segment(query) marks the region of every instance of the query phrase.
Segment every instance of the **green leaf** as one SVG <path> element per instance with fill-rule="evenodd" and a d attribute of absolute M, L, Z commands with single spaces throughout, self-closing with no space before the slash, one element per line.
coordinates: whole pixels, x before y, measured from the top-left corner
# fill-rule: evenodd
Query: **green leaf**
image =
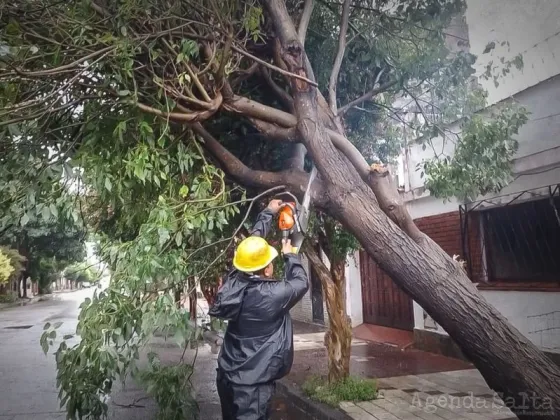
<path fill-rule="evenodd" d="M 48 321 L 44 326 L 44 328 L 42 328 L 46 331 L 47 330 L 51 327 L 51 325 Z"/>
<path fill-rule="evenodd" d="M 54 329 L 58 329 L 63 323 L 64 322 L 58 322 L 54 324 Z"/>
<path fill-rule="evenodd" d="M 58 210 L 54 204 L 50 204 L 49 207 L 51 213 L 55 218 L 58 217 Z"/>
<path fill-rule="evenodd" d="M 183 198 L 186 198 L 188 196 L 189 192 L 189 187 L 187 185 L 183 185 L 180 189 L 179 191 L 179 195 Z"/>
<path fill-rule="evenodd" d="M 45 340 L 41 340 L 40 344 L 44 354 L 47 355 L 49 348 L 48 344 L 46 340 L 45 338 Z"/>
<path fill-rule="evenodd" d="M 169 232 L 167 229 L 160 227 L 159 229 L 158 227 L 159 245 L 161 246 L 165 244 L 169 239 L 170 237 Z"/>
<path fill-rule="evenodd" d="M 105 187 L 110 193 L 112 189 L 112 184 L 109 178 L 107 176 L 105 179 Z"/>
<path fill-rule="evenodd" d="M 25 212 L 20 221 L 21 226 L 24 227 L 29 221 L 30 220 L 28 214 L 26 213 Z"/>
<path fill-rule="evenodd" d="M 176 233 L 175 239 L 176 243 L 179 248 L 181 246 L 183 241 L 182 238 L 182 233 L 180 231 Z"/>
<path fill-rule="evenodd" d="M 48 222 L 49 221 L 51 217 L 51 213 L 49 208 L 50 207 L 44 206 L 41 212 L 43 220 Z"/>
<path fill-rule="evenodd" d="M 486 54 L 493 50 L 496 46 L 495 41 L 494 43 L 493 41 L 488 43 L 482 53 L 485 54 Z"/>

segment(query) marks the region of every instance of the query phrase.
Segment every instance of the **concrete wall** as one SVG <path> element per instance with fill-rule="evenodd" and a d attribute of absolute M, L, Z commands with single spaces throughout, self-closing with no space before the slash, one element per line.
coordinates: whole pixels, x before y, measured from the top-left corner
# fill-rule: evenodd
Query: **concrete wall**
<path fill-rule="evenodd" d="M 507 291 L 497 291 L 481 290 L 482 296 L 502 313 L 514 327 L 541 349 L 552 352 L 560 353 L 560 292 L 529 292 Z M 414 302 L 415 329 L 431 331 L 443 335 L 447 335 L 443 328 L 434 322 L 430 317 L 426 315 L 422 308 Z"/>
<path fill-rule="evenodd" d="M 290 312 L 292 319 L 300 321 L 309 323 L 313 323 L 312 300 L 311 295 L 312 297 L 311 273 L 308 260 L 302 255 L 302 262 L 307 273 L 308 273 L 310 286 L 308 291 L 300 301 L 294 306 Z M 324 324 L 328 326 L 328 315 L 326 306 L 326 302 L 323 302 Z"/>
<path fill-rule="evenodd" d="M 524 65 L 522 70 L 513 69 L 509 75 L 499 80 L 499 86 L 495 86 L 492 80 L 479 82 L 489 91 L 489 103 L 493 104 L 560 73 L 560 8 L 557 0 L 467 0 L 467 9 L 466 18 L 469 30 L 470 52 L 478 56 L 476 67 L 479 75 L 490 61 L 495 65 L 501 65 L 500 61 L 502 57 L 507 61 L 519 54 L 523 55 Z M 494 41 L 497 47 L 490 53 L 482 54 L 488 43 Z M 509 45 L 500 46 L 502 41 L 508 41 Z"/>
<path fill-rule="evenodd" d="M 346 296 L 347 312 L 351 319 L 352 326 L 353 328 L 363 323 L 363 315 L 362 292 L 359 259 L 360 261 L 359 252 L 356 252 L 348 258 L 345 274 L 347 279 L 346 284 Z"/>
<path fill-rule="evenodd" d="M 515 99 L 528 108 L 531 113 L 529 121 L 521 130 L 517 137 L 519 148 L 513 163 L 514 181 L 498 193 L 479 198 L 491 199 L 496 203 L 506 203 L 520 192 L 535 189 L 535 193 L 544 193 L 538 188 L 560 183 L 560 75 L 560 68 L 543 66 L 552 58 L 559 59 L 558 36 L 547 40 L 547 45 L 555 45 L 548 50 L 536 49 L 544 58 L 539 65 L 534 58 L 526 61 L 526 73 L 520 81 L 517 77 L 495 91 L 490 85 L 491 99 L 494 102 L 525 88 L 515 95 Z M 481 294 L 503 314 L 507 317 L 511 324 L 537 345 L 549 351 L 560 351 L 560 292 L 500 291 L 482 290 Z M 423 188 L 424 184 L 419 172 L 414 170 L 418 163 L 433 156 L 433 151 L 429 147 L 424 150 L 418 144 L 408 150 L 408 171 L 404 173 L 405 202 L 414 219 L 457 211 L 461 203 L 455 199 L 445 202 L 434 198 Z M 415 328 L 446 334 L 423 310 L 418 304 L 414 303 Z M 504 12 L 506 21 L 509 15 L 516 13 L 514 5 L 525 4 L 516 0 L 507 0 L 508 7 L 503 6 L 504 1 L 484 2 L 485 6 L 493 10 L 501 5 L 500 13 Z M 469 25 L 471 41 L 474 50 L 482 45 L 481 21 Z M 444 143 L 441 138 L 434 141 L 435 150 L 444 149 L 448 154 L 453 154 L 453 142 Z M 540 26 L 526 21 L 522 26 L 528 29 L 528 39 L 532 42 L 539 32 L 533 29 Z M 525 31 L 519 31 L 519 27 L 511 22 L 511 30 L 520 33 L 515 39 L 525 36 Z M 551 14 L 558 29 L 560 6 Z M 543 30 L 547 30 L 548 20 L 539 15 L 538 18 L 543 20 Z M 469 1 L 469 5 L 481 6 L 483 1 Z M 472 7 L 467 17 L 472 23 L 474 13 Z M 537 2 L 545 8 L 553 2 Z M 536 2 L 528 0 L 527 7 Z M 521 199 L 530 199 L 529 194 Z M 458 126 L 450 128 L 458 131 Z"/>
<path fill-rule="evenodd" d="M 549 173 L 543 173 L 542 169 L 550 169 L 560 165 L 560 76 L 556 76 L 538 85 L 530 88 L 516 95 L 514 99 L 530 111 L 529 121 L 520 130 L 519 134 L 515 137 L 519 144 L 513 165 L 513 172 L 517 179 L 500 193 L 486 196 L 489 197 L 552 184 L 558 179 L 556 175 Z M 432 147 L 427 146 L 424 151 L 421 145 L 416 144 L 409 146 L 405 156 L 407 171 L 403 171 L 402 183 L 406 190 L 405 201 L 415 201 L 408 204 L 413 217 L 424 217 L 431 214 L 444 213 L 459 203 L 455 200 L 443 204 L 442 200 L 429 199 L 429 193 L 424 190 L 424 179 L 421 171 L 415 170 L 419 164 L 434 157 L 434 152 Z M 437 151 L 443 150 L 445 154 L 452 155 L 454 151 L 454 142 L 439 137 L 432 140 L 433 148 Z M 459 125 L 450 127 L 451 131 L 460 132 Z"/>

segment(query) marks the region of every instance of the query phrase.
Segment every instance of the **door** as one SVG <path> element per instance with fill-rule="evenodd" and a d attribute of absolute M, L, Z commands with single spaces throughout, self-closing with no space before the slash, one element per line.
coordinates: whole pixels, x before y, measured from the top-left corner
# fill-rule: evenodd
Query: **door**
<path fill-rule="evenodd" d="M 322 289 L 322 285 L 319 278 L 315 273 L 315 271 L 311 268 L 311 292 L 312 314 L 312 318 L 314 323 L 324 324 L 324 310 Z"/>
<path fill-rule="evenodd" d="M 362 291 L 363 315 L 365 323 L 406 330 L 412 330 L 414 326 L 412 299 L 394 283 L 392 279 L 363 251 L 360 251 L 360 264 Z"/>

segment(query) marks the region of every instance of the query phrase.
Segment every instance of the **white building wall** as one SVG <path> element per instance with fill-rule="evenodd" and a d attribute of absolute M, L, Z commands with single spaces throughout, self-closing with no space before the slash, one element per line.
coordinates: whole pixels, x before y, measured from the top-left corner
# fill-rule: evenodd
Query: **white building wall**
<path fill-rule="evenodd" d="M 560 353 L 560 292 L 536 292 L 514 291 L 501 291 L 481 290 L 482 296 L 505 316 L 511 324 L 536 345 L 547 351 Z M 424 310 L 414 301 L 415 329 L 428 330 L 441 334 L 448 335 L 441 326 L 434 323 L 430 318 L 424 319 Z"/>
<path fill-rule="evenodd" d="M 500 57 L 511 58 L 520 53 L 524 56 L 524 69 L 519 71 L 512 67 L 511 74 L 499 80 L 499 87 L 494 86 L 494 81 L 479 81 L 489 91 L 489 104 L 494 104 L 512 96 L 531 112 L 528 123 L 522 127 L 517 137 L 519 148 L 513 163 L 514 181 L 497 194 L 489 194 L 483 198 L 494 198 L 494 202 L 510 200 L 516 193 L 560 183 L 560 3 L 556 0 L 467 0 L 467 20 L 472 53 L 478 55 L 477 68 L 479 75 L 489 61 L 499 62 Z M 505 316 L 511 324 L 538 346 L 548 351 L 560 351 L 560 292 L 500 291 L 482 290 L 481 294 Z M 405 167 L 410 169 L 402 174 L 405 188 L 404 198 L 409 211 L 414 219 L 458 210 L 460 202 L 454 199 L 447 202 L 432 197 L 424 190 L 424 182 L 416 168 L 419 163 L 434 156 L 433 149 L 429 146 L 423 151 L 421 145 L 414 145 L 409 148 Z M 446 334 L 441 327 L 433 322 L 414 301 L 415 328 L 429 330 L 442 334 Z M 434 149 L 452 154 L 454 145 L 439 138 L 433 141 Z M 481 54 L 489 41 L 495 41 L 497 48 L 490 54 Z M 498 43 L 509 40 L 509 51 Z M 458 133 L 460 129 L 458 124 L 450 129 Z"/>
<path fill-rule="evenodd" d="M 345 272 L 346 278 L 346 297 L 347 313 L 351 319 L 351 323 L 353 328 L 363 323 L 363 310 L 362 295 L 361 278 L 359 266 L 359 261 L 360 259 L 358 250 L 353 255 L 348 258 L 347 264 Z"/>
<path fill-rule="evenodd" d="M 310 323 L 313 323 L 312 298 L 312 291 L 311 278 L 310 265 L 307 259 L 302 255 L 302 263 L 305 269 L 308 274 L 309 280 L 309 288 L 307 292 L 301 300 L 291 309 L 290 313 L 293 319 L 299 321 Z M 325 301 L 323 301 L 324 324 L 328 326 L 328 315 Z"/>
<path fill-rule="evenodd" d="M 514 98 L 520 104 L 526 107 L 530 113 L 529 120 L 520 130 L 516 138 L 519 144 L 513 165 L 513 170 L 515 181 L 498 194 L 489 194 L 485 198 L 517 191 L 534 188 L 554 183 L 557 177 L 544 174 L 542 170 L 560 165 L 560 74 L 546 81 L 517 94 Z M 446 203 L 434 198 L 428 199 L 429 193 L 424 190 L 424 179 L 421 171 L 415 169 L 423 162 L 434 157 L 434 149 L 438 152 L 442 150 L 448 155 L 452 155 L 454 150 L 454 142 L 439 137 L 432 140 L 433 150 L 431 146 L 424 148 L 418 144 L 409 145 L 406 166 L 410 169 L 404 173 L 405 185 L 405 199 L 409 204 L 409 208 L 413 213 L 417 211 L 419 216 L 412 214 L 413 218 L 442 213 L 447 211 L 459 203 L 455 200 Z M 449 127 L 451 131 L 460 132 L 459 124 Z M 530 175 L 535 172 L 539 174 Z"/>
<path fill-rule="evenodd" d="M 523 56 L 524 66 L 522 70 L 512 69 L 510 74 L 499 81 L 499 87 L 494 86 L 494 80 L 480 81 L 489 93 L 489 103 L 494 104 L 514 94 L 560 73 L 560 9 L 558 0 L 468 0 L 466 17 L 469 30 L 470 52 L 478 56 L 476 68 L 480 75 L 490 61 L 498 65 L 502 56 L 507 61 L 519 54 Z M 482 54 L 488 43 L 493 41 L 497 44 L 492 53 Z M 502 41 L 508 41 L 509 45 L 500 46 Z"/>

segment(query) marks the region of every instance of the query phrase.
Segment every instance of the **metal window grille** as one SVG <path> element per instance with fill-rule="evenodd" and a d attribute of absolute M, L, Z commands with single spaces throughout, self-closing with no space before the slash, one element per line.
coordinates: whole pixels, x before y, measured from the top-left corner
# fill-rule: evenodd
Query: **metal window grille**
<path fill-rule="evenodd" d="M 471 203 L 460 206 L 462 246 L 469 274 L 474 281 L 483 282 L 549 282 L 560 283 L 560 184 L 533 190 L 524 191 L 515 195 L 503 196 Z"/>

